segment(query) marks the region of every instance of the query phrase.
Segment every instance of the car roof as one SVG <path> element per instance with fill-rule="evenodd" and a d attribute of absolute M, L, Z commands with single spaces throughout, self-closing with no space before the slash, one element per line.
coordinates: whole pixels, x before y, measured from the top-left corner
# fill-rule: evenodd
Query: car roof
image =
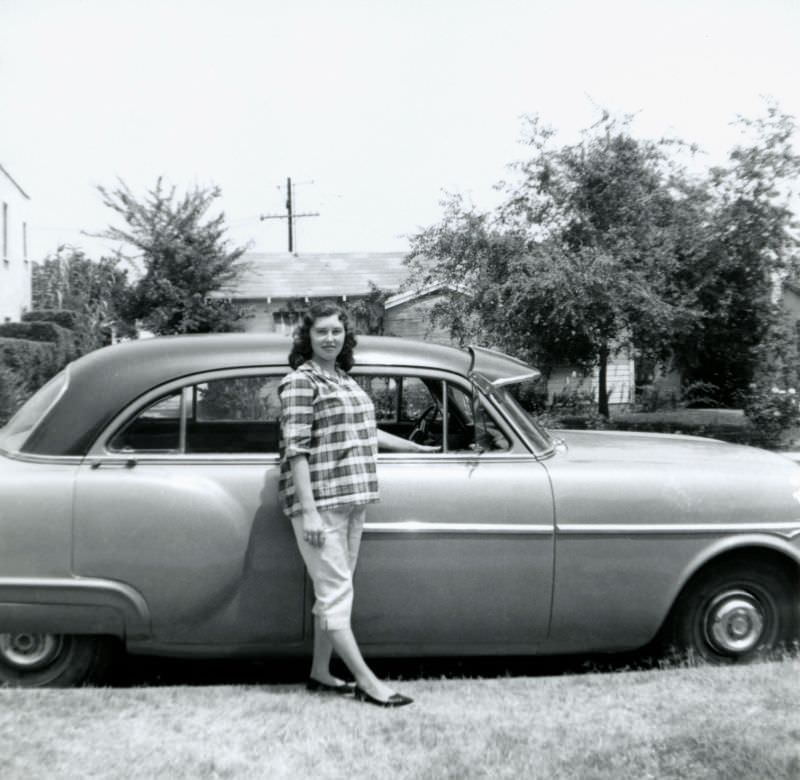
<path fill-rule="evenodd" d="M 36 427 L 22 447 L 23 452 L 53 455 L 84 455 L 101 431 L 120 410 L 156 386 L 206 371 L 253 367 L 288 367 L 288 356 L 292 343 L 290 338 L 273 334 L 231 333 L 159 337 L 128 342 L 96 350 L 75 361 L 68 367 L 69 383 L 59 400 Z M 356 365 L 434 368 L 466 376 L 471 364 L 470 354 L 457 348 L 400 338 L 375 336 L 359 336 L 355 353 Z M 492 358 L 474 366 L 490 380 L 519 373 L 519 362 L 495 352 Z"/>

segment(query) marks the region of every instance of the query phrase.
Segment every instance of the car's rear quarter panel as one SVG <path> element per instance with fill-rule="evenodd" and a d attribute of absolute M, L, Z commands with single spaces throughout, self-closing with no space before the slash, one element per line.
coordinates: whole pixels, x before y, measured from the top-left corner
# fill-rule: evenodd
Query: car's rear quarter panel
<path fill-rule="evenodd" d="M 78 461 L 58 462 L 17 460 L 0 455 L 0 585 L 11 578 L 71 577 L 72 551 L 72 508 L 74 479 L 78 466 Z"/>

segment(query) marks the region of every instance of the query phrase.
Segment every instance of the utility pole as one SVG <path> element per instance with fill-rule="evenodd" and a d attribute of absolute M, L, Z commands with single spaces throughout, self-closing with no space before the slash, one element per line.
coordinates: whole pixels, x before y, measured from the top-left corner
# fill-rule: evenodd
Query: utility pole
<path fill-rule="evenodd" d="M 296 213 L 293 212 L 292 194 L 292 182 L 290 177 L 287 177 L 287 192 L 286 205 L 287 215 L 273 214 L 261 215 L 259 220 L 263 221 L 269 219 L 287 219 L 288 229 L 288 250 L 291 254 L 294 250 L 294 222 L 295 218 L 320 216 L 318 212 Z"/>

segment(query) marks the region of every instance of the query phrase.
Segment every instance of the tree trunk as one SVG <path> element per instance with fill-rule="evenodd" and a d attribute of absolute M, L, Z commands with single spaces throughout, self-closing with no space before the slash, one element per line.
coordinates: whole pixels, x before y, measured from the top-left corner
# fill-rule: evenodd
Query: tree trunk
<path fill-rule="evenodd" d="M 599 414 L 607 419 L 609 418 L 609 411 L 607 385 L 607 371 L 609 352 L 607 345 L 603 345 L 600 349 L 598 367 L 598 410 Z"/>

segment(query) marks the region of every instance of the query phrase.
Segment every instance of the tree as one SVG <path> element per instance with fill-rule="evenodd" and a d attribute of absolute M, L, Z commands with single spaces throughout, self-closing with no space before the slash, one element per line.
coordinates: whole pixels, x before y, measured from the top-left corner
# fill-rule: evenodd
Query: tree
<path fill-rule="evenodd" d="M 367 334 L 384 335 L 385 307 L 386 300 L 391 296 L 380 288 L 370 280 L 369 284 L 370 292 L 365 296 L 348 303 L 347 308 L 350 316 L 356 329 Z"/>
<path fill-rule="evenodd" d="M 127 312 L 156 334 L 219 332 L 241 329 L 240 321 L 247 311 L 223 297 L 211 297 L 213 293 L 219 293 L 239 276 L 244 267 L 240 260 L 246 248 L 230 248 L 225 238 L 224 213 L 211 218 L 206 215 L 214 200 L 220 196 L 220 189 L 196 187 L 178 199 L 174 187 L 166 191 L 160 178 L 143 199 L 137 199 L 123 181 L 111 190 L 99 187 L 104 203 L 125 221 L 127 228 L 109 227 L 101 236 L 124 244 L 136 250 L 134 257 L 143 263 L 144 273 L 134 286 Z"/>
<path fill-rule="evenodd" d="M 32 270 L 32 305 L 34 310 L 55 310 L 66 309 L 76 313 L 78 334 L 81 344 L 81 351 L 85 352 L 111 342 L 112 331 L 119 335 L 131 335 L 133 325 L 124 319 L 130 293 L 130 285 L 126 269 L 120 268 L 120 259 L 103 257 L 98 261 L 91 260 L 81 249 L 63 245 L 39 263 L 34 263 Z"/>
<path fill-rule="evenodd" d="M 609 358 L 622 342 L 631 339 L 644 354 L 665 355 L 676 331 L 684 329 L 696 316 L 692 295 L 674 281 L 690 212 L 685 203 L 694 201 L 694 191 L 682 170 L 670 164 L 664 145 L 632 138 L 628 126 L 606 115 L 575 144 L 551 149 L 552 132 L 533 119 L 528 126 L 528 142 L 535 152 L 532 158 L 514 166 L 519 181 L 503 185 L 508 199 L 494 216 L 464 209 L 458 197 L 448 203 L 444 222 L 413 237 L 409 263 L 421 285 L 436 280 L 459 286 L 468 295 L 453 295 L 436 313 L 455 333 L 477 329 L 497 345 L 546 367 L 566 362 L 599 367 L 599 413 L 609 415 L 605 372 Z"/>
<path fill-rule="evenodd" d="M 798 270 L 798 244 L 797 226 L 791 206 L 791 187 L 800 177 L 800 157 L 793 152 L 792 141 L 796 128 L 792 117 L 782 113 L 775 104 L 768 104 L 765 116 L 753 120 L 740 117 L 739 126 L 750 137 L 731 152 L 728 164 L 710 171 L 708 188 L 711 240 L 707 243 L 708 250 L 684 265 L 684 283 L 694 289 L 702 316 L 674 343 L 677 361 L 688 380 L 708 382 L 717 386 L 720 400 L 737 404 L 741 394 L 764 370 L 764 352 L 772 353 L 782 338 L 790 338 L 776 321 L 783 315 L 775 304 L 776 287 L 784 277 L 796 277 Z"/>

